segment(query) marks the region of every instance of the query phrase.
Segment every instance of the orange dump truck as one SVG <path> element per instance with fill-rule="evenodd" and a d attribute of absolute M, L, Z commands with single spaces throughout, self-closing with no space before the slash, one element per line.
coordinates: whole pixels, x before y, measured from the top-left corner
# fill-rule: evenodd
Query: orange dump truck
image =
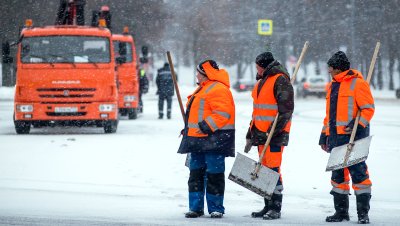
<path fill-rule="evenodd" d="M 123 34 L 116 34 L 112 35 L 113 42 L 114 46 L 114 52 L 116 59 L 117 66 L 118 90 L 118 103 L 119 113 L 124 116 L 127 115 L 129 119 L 136 119 L 138 113 L 139 93 L 139 83 L 137 69 L 137 62 L 136 51 L 133 39 L 131 35 L 128 35 L 126 29 Z"/>
<path fill-rule="evenodd" d="M 15 95 L 14 116 L 15 131 L 19 134 L 26 134 L 30 132 L 31 126 L 38 127 L 56 125 L 88 126 L 93 125 L 104 128 L 105 133 L 115 133 L 118 125 L 118 92 L 116 82 L 115 63 L 111 32 L 103 27 L 94 27 L 67 25 L 40 27 L 30 27 L 29 22 L 27 27 L 22 30 L 19 42 L 16 62 L 17 66 L 17 75 Z"/>

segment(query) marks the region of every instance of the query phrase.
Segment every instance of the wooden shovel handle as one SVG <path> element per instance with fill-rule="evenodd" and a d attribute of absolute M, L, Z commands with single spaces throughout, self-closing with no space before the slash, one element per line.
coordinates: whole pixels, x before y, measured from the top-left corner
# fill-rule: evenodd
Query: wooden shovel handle
<path fill-rule="evenodd" d="M 372 59 L 370 65 L 367 78 L 366 80 L 369 85 L 372 76 L 375 64 L 379 50 L 380 46 L 380 42 L 378 41 L 376 45 Z M 358 110 L 357 114 L 353 128 L 350 139 L 350 142 L 348 143 L 353 143 L 354 141 L 357 128 L 360 117 L 361 112 L 362 111 Z"/>
<path fill-rule="evenodd" d="M 184 110 L 182 101 L 178 85 L 175 73 L 174 66 L 172 60 L 171 55 L 169 51 L 167 51 L 167 56 L 170 66 L 171 73 L 175 88 L 177 95 L 178 100 L 180 107 L 181 112 L 183 120 L 184 122 L 185 120 L 185 112 Z"/>
<path fill-rule="evenodd" d="M 350 156 L 350 154 L 354 145 L 354 141 L 358 125 L 361 113 L 361 112 L 362 111 L 358 110 L 353 127 L 351 134 L 349 143 L 347 147 L 347 152 L 346 152 L 343 164 L 346 165 Z M 366 80 L 369 85 L 372 76 L 375 64 L 380 47 L 380 42 L 378 41 L 375 48 L 372 59 L 370 65 L 368 73 Z"/>
<path fill-rule="evenodd" d="M 266 142 L 262 151 L 259 158 L 259 163 L 261 163 L 261 162 L 265 155 L 266 150 L 272 138 L 272 136 L 275 130 L 279 115 L 279 112 L 278 112 L 274 120 L 269 134 L 268 135 Z M 294 82 L 298 71 L 300 67 L 303 60 L 305 54 L 309 46 L 309 42 L 307 41 L 306 41 L 303 47 L 302 51 L 298 60 L 293 74 L 291 80 L 292 85 L 293 83 Z M 258 164 L 257 165 L 253 173 L 252 174 L 255 179 L 261 167 L 261 164 Z"/>

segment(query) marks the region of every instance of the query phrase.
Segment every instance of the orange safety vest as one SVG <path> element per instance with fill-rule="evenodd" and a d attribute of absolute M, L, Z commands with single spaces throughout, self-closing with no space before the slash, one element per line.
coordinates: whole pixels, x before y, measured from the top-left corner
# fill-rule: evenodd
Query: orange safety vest
<path fill-rule="evenodd" d="M 337 134 L 346 134 L 345 129 L 348 124 L 356 117 L 358 110 L 361 110 L 361 116 L 359 122 L 365 128 L 369 123 L 375 111 L 374 102 L 369 85 L 363 78 L 361 72 L 353 69 L 350 69 L 335 76 L 334 81 L 330 82 L 326 98 L 326 116 L 324 120 L 324 125 L 321 132 L 329 136 L 329 120 L 330 104 L 331 86 L 332 82 L 340 82 L 337 105 L 336 128 Z"/>
<path fill-rule="evenodd" d="M 208 135 L 201 132 L 198 123 L 204 121 L 206 122 L 213 132 L 220 130 L 230 130 L 235 129 L 235 107 L 232 94 L 229 88 L 229 74 L 223 69 L 215 70 L 208 62 L 203 65 L 203 67 L 209 79 L 201 84 L 200 86 L 192 95 L 188 96 L 188 102 L 185 108 L 189 110 L 188 123 L 187 125 L 188 129 L 188 136 L 193 137 L 207 137 Z"/>
<path fill-rule="evenodd" d="M 262 80 L 258 81 L 252 92 L 253 102 L 253 110 L 251 128 L 254 124 L 259 131 L 267 132 L 269 128 L 273 122 L 278 112 L 278 107 L 276 99 L 274 95 L 274 87 L 276 79 L 280 76 L 283 76 L 283 74 L 277 74 L 275 75 L 269 76 L 261 88 L 260 92 L 258 94 L 258 88 Z M 291 120 L 290 120 L 283 129 L 288 133 L 290 132 Z"/>

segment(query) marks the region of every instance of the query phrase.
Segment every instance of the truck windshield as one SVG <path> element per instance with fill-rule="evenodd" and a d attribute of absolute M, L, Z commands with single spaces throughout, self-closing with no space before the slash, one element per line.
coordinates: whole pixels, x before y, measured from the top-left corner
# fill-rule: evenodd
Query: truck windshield
<path fill-rule="evenodd" d="M 115 57 L 122 56 L 124 56 L 126 60 L 125 63 L 129 63 L 132 62 L 132 47 L 131 43 L 127 42 L 113 41 Z"/>
<path fill-rule="evenodd" d="M 21 43 L 21 61 L 24 63 L 88 63 L 109 63 L 111 56 L 109 39 L 105 37 L 81 36 L 39 36 L 37 37 L 24 37 Z"/>

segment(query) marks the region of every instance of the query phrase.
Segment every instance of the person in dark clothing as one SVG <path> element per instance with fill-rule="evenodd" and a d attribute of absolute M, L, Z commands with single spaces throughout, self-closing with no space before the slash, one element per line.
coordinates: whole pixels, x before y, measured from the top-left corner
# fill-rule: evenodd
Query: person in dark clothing
<path fill-rule="evenodd" d="M 139 112 L 142 113 L 143 111 L 143 107 L 142 94 L 146 94 L 148 92 L 149 86 L 149 82 L 147 77 L 146 74 L 145 70 L 142 67 L 139 71 Z"/>
<path fill-rule="evenodd" d="M 164 102 L 166 99 L 167 103 L 167 118 L 170 119 L 171 117 L 172 97 L 174 94 L 174 85 L 171 73 L 169 64 L 165 63 L 163 67 L 159 69 L 157 75 L 156 79 L 157 89 L 157 93 L 159 97 L 158 107 L 159 109 L 159 119 L 162 119 L 164 115 Z"/>
<path fill-rule="evenodd" d="M 327 91 L 326 106 L 326 115 L 324 119 L 324 125 L 320 137 L 319 144 L 324 151 L 330 153 L 333 148 L 343 145 L 348 144 L 350 140 L 350 135 L 354 125 L 357 113 L 360 109 L 360 118 L 355 137 L 355 141 L 367 137 L 368 137 L 370 128 L 369 123 L 373 116 L 374 112 L 374 101 L 368 84 L 363 78 L 361 73 L 354 69 L 350 69 L 350 63 L 344 52 L 338 50 L 328 61 L 328 70 L 332 80 Z M 358 220 L 358 224 L 365 224 L 369 223 L 369 219 L 368 212 L 370 208 L 371 189 L 372 183 L 369 178 L 369 175 L 366 163 L 364 161 L 343 169 L 333 170 L 331 178 L 332 189 L 330 193 L 333 195 L 335 213 L 331 216 L 326 217 L 326 222 L 340 222 L 344 220 L 349 220 L 349 216 L 348 212 L 349 206 L 349 196 L 350 190 L 349 181 L 351 176 L 353 189 L 356 196 Z"/>
<path fill-rule="evenodd" d="M 60 0 L 59 8 L 58 8 L 56 21 L 55 25 L 73 25 L 74 23 L 74 19 L 76 19 L 76 24 L 81 26 L 85 25 L 84 13 L 84 9 L 86 2 L 86 0 L 75 0 L 71 1 L 65 0 Z"/>
<path fill-rule="evenodd" d="M 291 120 L 294 108 L 294 93 L 290 78 L 285 68 L 278 62 L 274 58 L 271 52 L 265 52 L 257 56 L 256 60 L 257 76 L 258 81 L 255 86 L 252 93 L 253 101 L 253 110 L 252 119 L 250 123 L 250 127 L 246 136 L 246 143 L 249 148 L 244 149 L 246 153 L 251 149 L 250 144 L 258 147 L 259 154 L 261 154 L 276 115 L 279 113 L 277 124 L 261 164 L 279 173 L 282 160 L 283 147 L 288 145 Z M 252 213 L 251 216 L 255 218 L 261 217 L 266 220 L 271 220 L 281 218 L 282 194 L 283 188 L 282 179 L 280 176 L 270 201 L 264 198 L 265 206 L 261 211 Z"/>

